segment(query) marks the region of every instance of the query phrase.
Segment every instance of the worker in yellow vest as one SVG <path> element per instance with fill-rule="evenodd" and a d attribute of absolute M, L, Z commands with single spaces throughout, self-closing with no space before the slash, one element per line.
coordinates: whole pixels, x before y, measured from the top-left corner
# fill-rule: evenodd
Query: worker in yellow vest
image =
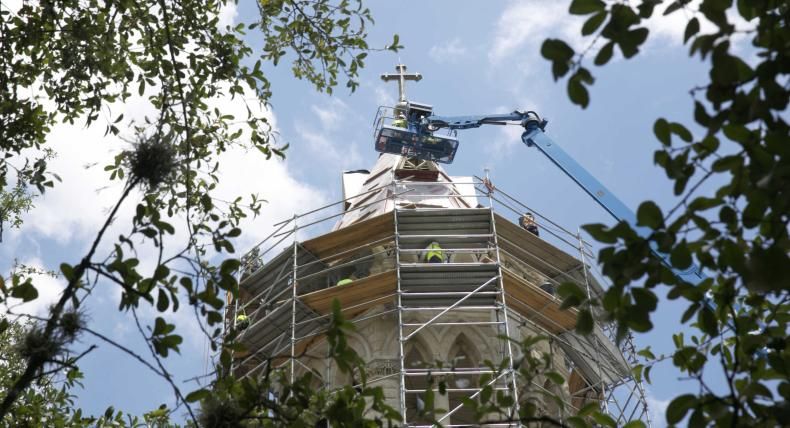
<path fill-rule="evenodd" d="M 406 118 L 402 113 L 398 113 L 397 117 L 391 122 L 392 126 L 402 128 L 407 128 L 407 122 Z"/>
<path fill-rule="evenodd" d="M 243 314 L 239 314 L 236 318 L 236 328 L 240 331 L 245 329 L 248 327 L 250 322 L 248 317 L 246 314 L 242 313 Z"/>
<path fill-rule="evenodd" d="M 356 272 L 353 273 L 340 279 L 336 284 L 336 286 L 341 286 L 346 285 L 351 283 L 355 280 L 357 279 Z"/>
<path fill-rule="evenodd" d="M 433 241 L 426 248 L 424 254 L 424 261 L 428 263 L 444 263 L 445 259 L 444 252 L 438 242 Z"/>

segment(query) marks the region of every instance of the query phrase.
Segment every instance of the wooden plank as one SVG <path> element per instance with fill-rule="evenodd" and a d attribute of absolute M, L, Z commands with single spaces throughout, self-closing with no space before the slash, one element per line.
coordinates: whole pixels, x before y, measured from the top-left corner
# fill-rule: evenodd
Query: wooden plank
<path fill-rule="evenodd" d="M 323 315 L 331 313 L 333 300 L 337 298 L 345 312 L 349 310 L 352 314 L 357 314 L 371 307 L 393 301 L 397 288 L 396 282 L 397 278 L 395 271 L 391 270 L 363 278 L 346 285 L 332 287 L 299 296 L 302 302 L 318 313 Z"/>
<path fill-rule="evenodd" d="M 389 212 L 351 225 L 306 241 L 302 243 L 303 247 L 315 255 L 320 259 L 324 259 L 335 254 L 358 247 L 368 242 L 372 242 L 378 240 L 394 235 L 394 226 L 393 213 Z"/>
<path fill-rule="evenodd" d="M 577 311 L 573 309 L 563 311 L 559 308 L 561 301 L 538 287 L 524 280 L 514 273 L 503 268 L 504 285 L 507 296 L 518 300 L 507 300 L 508 306 L 545 328 L 553 333 L 559 333 L 574 328 L 576 323 Z"/>
<path fill-rule="evenodd" d="M 565 273 L 579 267 L 581 262 L 548 242 L 536 236 L 495 213 L 496 228 L 498 236 L 507 240 L 499 243 L 505 250 L 523 260 L 550 277 L 555 277 L 558 273 L 557 269 Z"/>

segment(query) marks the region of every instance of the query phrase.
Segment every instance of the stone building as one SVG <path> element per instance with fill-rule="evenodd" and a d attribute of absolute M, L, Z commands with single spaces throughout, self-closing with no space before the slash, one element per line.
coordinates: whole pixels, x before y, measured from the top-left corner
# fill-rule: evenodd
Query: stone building
<path fill-rule="evenodd" d="M 275 232 L 249 255 L 241 276 L 240 299 L 232 304 L 227 318 L 231 323 L 239 313 L 248 317 L 250 324 L 240 335 L 251 351 L 235 358 L 234 371 L 239 376 L 256 376 L 267 364 L 292 365 L 294 374 L 313 371 L 319 387 L 336 388 L 352 381 L 327 359 L 324 333 L 335 298 L 340 302 L 344 315 L 357 326 L 347 340 L 367 364 L 368 381 L 382 386 L 391 405 L 405 413 L 407 426 L 422 426 L 428 421 L 420 411 L 429 375 L 447 380 L 447 396 L 437 396 L 436 407 L 448 410 L 439 420 L 450 427 L 472 424 L 474 416 L 462 404 L 463 397 L 475 398 L 480 390 L 479 376 L 492 371 L 486 362 L 505 363 L 505 370 L 491 381 L 495 389 L 522 391 L 545 388 L 559 395 L 570 410 L 596 401 L 620 421 L 647 417 L 641 386 L 631 377 L 631 357 L 611 342 L 605 325 L 597 324 L 591 337 L 574 334 L 576 311 L 561 309 L 555 290 L 561 282 L 574 281 L 590 293 L 601 292 L 601 286 L 588 271 L 590 255 L 578 236 L 544 218 L 537 220 L 540 236 L 519 225 L 518 219 L 528 208 L 492 185 L 486 178 L 449 176 L 435 161 L 384 153 L 372 169 L 343 173 L 343 201 L 279 223 Z M 531 385 L 521 385 L 512 368 L 521 351 L 505 337 L 517 340 L 537 334 L 548 336 L 531 351 L 549 357 L 552 365 L 566 380 L 561 387 L 538 377 Z M 563 415 L 556 403 L 541 401 L 538 406 L 550 414 Z M 291 363 L 290 355 L 316 356 Z M 428 262 L 430 251 L 439 252 L 438 262 Z"/>

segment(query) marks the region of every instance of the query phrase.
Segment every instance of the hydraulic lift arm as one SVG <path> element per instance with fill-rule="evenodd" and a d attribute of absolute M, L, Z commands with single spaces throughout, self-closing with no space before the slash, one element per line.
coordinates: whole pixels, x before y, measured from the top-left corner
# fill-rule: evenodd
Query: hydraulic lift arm
<path fill-rule="evenodd" d="M 524 112 L 516 111 L 509 114 L 452 117 L 430 116 L 422 119 L 421 125 L 425 131 L 433 131 L 440 128 L 459 129 L 466 129 L 479 127 L 486 124 L 498 124 L 502 125 L 518 121 L 524 127 L 525 131 L 522 135 L 522 141 L 529 147 L 535 147 L 576 183 L 618 221 L 624 221 L 631 225 L 640 236 L 645 237 L 649 236 L 651 232 L 649 228 L 637 226 L 636 215 L 624 203 L 543 132 L 548 121 L 541 119 L 534 111 Z M 681 270 L 672 266 L 667 255 L 652 247 L 652 252 L 681 279 L 692 284 L 697 284 L 706 278 L 694 263 L 688 270 Z"/>

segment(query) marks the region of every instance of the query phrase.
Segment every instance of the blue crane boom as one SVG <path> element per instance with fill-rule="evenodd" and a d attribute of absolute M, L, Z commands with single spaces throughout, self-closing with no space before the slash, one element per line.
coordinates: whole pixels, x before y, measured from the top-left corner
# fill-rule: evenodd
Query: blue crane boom
<path fill-rule="evenodd" d="M 556 166 L 575 182 L 601 206 L 618 221 L 623 221 L 631 225 L 640 236 L 647 237 L 652 233 L 649 228 L 638 226 L 635 214 L 616 196 L 548 136 L 545 132 L 547 121 L 542 119 L 533 111 L 522 112 L 516 111 L 509 114 L 500 114 L 450 117 L 436 116 L 421 117 L 420 126 L 423 135 L 441 128 L 456 129 L 466 129 L 475 128 L 489 124 L 505 124 L 519 121 L 526 131 L 522 135 L 522 142 L 529 147 L 535 147 L 542 153 Z M 667 255 L 659 251 L 653 246 L 650 250 L 679 278 L 692 284 L 698 284 L 706 278 L 694 263 L 689 269 L 683 270 L 673 267 Z"/>

